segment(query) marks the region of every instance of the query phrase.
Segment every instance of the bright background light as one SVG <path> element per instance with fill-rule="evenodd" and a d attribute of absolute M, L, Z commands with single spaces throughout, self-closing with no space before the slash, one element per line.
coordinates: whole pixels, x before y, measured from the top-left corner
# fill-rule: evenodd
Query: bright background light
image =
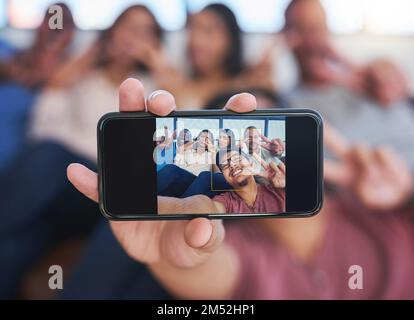
<path fill-rule="evenodd" d="M 328 26 L 333 33 L 345 34 L 349 34 L 361 31 L 364 25 L 363 6 L 361 0 L 322 0 L 321 2 L 326 10 Z"/>
<path fill-rule="evenodd" d="M 403 35 L 414 34 L 414 0 L 364 0 L 365 28 L 368 33 L 381 34 Z"/>
<path fill-rule="evenodd" d="M 0 1 L 0 28 L 6 26 L 7 22 L 7 14 L 6 3 L 4 1 Z"/>
<path fill-rule="evenodd" d="M 69 6 L 73 13 L 75 22 L 80 29 L 89 30 L 97 30 L 104 29 L 110 26 L 119 14 L 128 7 L 134 4 L 142 4 L 147 6 L 154 14 L 164 29 L 171 31 L 175 31 L 185 27 L 186 16 L 185 3 L 181 0 L 143 0 L 139 1 L 133 0 L 82 0 L 67 0 L 63 2 Z M 40 24 L 46 9 L 50 4 L 58 2 L 51 0 L 0 0 L 6 9 L 8 6 L 9 23 L 11 27 L 16 28 L 28 29 L 35 28 Z"/>

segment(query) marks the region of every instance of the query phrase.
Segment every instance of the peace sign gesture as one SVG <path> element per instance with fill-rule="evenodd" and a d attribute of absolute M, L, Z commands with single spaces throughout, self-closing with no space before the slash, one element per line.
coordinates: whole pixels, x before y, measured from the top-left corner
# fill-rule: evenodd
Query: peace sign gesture
<path fill-rule="evenodd" d="M 362 144 L 354 145 L 349 145 L 345 139 L 329 125 L 325 124 L 325 144 L 332 152 L 336 157 L 337 161 L 326 160 L 325 165 L 324 174 L 327 181 L 342 187 L 350 189 L 366 207 L 379 210 L 387 210 L 399 208 L 405 204 L 412 194 L 414 187 L 413 176 L 403 160 L 390 148 L 383 146 L 372 148 Z"/>
<path fill-rule="evenodd" d="M 254 157 L 259 161 L 261 165 L 264 170 L 262 170 L 258 173 L 254 173 L 262 177 L 268 181 L 272 184 L 274 188 L 285 188 L 286 184 L 286 170 L 285 165 L 282 161 L 278 164 L 277 164 L 272 161 L 268 163 L 259 156 L 254 154 L 253 157 Z"/>
<path fill-rule="evenodd" d="M 280 138 L 273 139 L 271 140 L 262 134 L 260 134 L 260 136 L 262 140 L 261 146 L 273 154 L 278 156 L 282 155 L 285 149 L 285 146 L 283 142 Z"/>

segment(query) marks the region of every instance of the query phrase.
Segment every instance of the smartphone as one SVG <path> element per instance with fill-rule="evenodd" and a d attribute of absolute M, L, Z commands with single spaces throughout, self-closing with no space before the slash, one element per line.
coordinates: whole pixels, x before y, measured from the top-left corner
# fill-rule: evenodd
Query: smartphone
<path fill-rule="evenodd" d="M 322 208 L 323 194 L 323 129 L 321 116 L 316 111 L 305 109 L 265 109 L 242 114 L 224 110 L 176 111 L 165 117 L 159 117 L 145 112 L 110 113 L 103 116 L 98 123 L 98 148 L 99 204 L 103 215 L 109 219 L 121 220 L 189 219 L 198 216 L 213 218 L 301 217 L 314 215 Z"/>

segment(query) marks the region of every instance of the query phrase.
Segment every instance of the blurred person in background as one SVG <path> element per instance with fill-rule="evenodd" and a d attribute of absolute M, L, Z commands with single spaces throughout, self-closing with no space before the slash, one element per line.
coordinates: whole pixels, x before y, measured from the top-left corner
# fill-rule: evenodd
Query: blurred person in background
<path fill-rule="evenodd" d="M 72 151 L 85 156 L 92 161 L 96 159 L 96 123 L 103 114 L 115 110 L 118 103 L 117 89 L 124 78 L 131 76 L 138 76 L 143 79 L 143 83 L 150 88 L 155 86 L 141 49 L 146 46 L 151 46 L 153 50 L 160 50 L 163 33 L 153 14 L 145 7 L 141 5 L 136 5 L 125 10 L 108 30 L 104 31 L 84 55 L 69 62 L 55 73 L 49 84 L 48 89 L 39 99 L 32 115 L 31 136 L 34 140 L 50 140 L 58 142 Z M 91 149 L 92 144 L 95 148 Z"/>
<path fill-rule="evenodd" d="M 62 298 L 158 298 L 219 299 L 225 298 L 244 299 L 409 299 L 414 297 L 414 284 L 405 280 L 410 278 L 414 261 L 414 183 L 413 176 L 401 158 L 388 147 L 372 147 L 350 143 L 330 127 L 325 127 L 325 144 L 338 159 L 325 162 L 325 180 L 341 192 L 331 192 L 326 195 L 324 207 L 317 216 L 303 219 L 266 219 L 231 221 L 212 220 L 197 218 L 187 221 L 110 221 L 111 228 L 106 224 L 95 234 L 74 276 L 64 290 Z M 73 164 L 68 167 L 68 178 L 80 192 L 96 202 L 98 197 L 98 176 L 83 165 Z M 129 78 L 120 88 L 120 111 L 144 110 L 145 103 L 135 98 L 143 95 L 142 83 Z M 174 109 L 175 103 L 171 95 L 163 92 L 154 99 L 149 99 L 146 104 L 149 111 L 165 116 Z M 238 112 L 252 111 L 257 106 L 254 97 L 247 93 L 235 96 L 227 102 L 226 108 Z M 350 268 L 358 264 L 363 270 L 363 290 L 352 290 L 349 286 Z M 200 208 L 196 200 L 177 199 L 181 212 L 196 213 Z M 215 212 L 213 206 L 207 212 Z M 99 265 L 99 274 L 94 273 Z"/>
<path fill-rule="evenodd" d="M 292 107 L 300 107 L 307 106 L 317 110 L 336 128 L 352 141 L 366 141 L 373 145 L 386 144 L 391 146 L 404 157 L 413 171 L 414 169 L 414 149 L 410 146 L 414 145 L 414 107 L 409 101 L 406 81 L 403 74 L 395 64 L 385 59 L 378 59 L 366 65 L 360 66 L 355 64 L 345 57 L 333 46 L 327 25 L 325 12 L 319 0 L 292 0 L 288 6 L 285 13 L 286 23 L 284 29 L 285 38 L 295 57 L 299 68 L 300 78 L 300 85 L 289 94 L 288 101 Z"/>
<path fill-rule="evenodd" d="M 186 47 L 186 52 L 189 63 L 189 72 L 185 73 L 172 64 L 166 61 L 165 56 L 161 51 L 147 50 L 147 58 L 153 74 L 157 76 L 158 82 L 161 86 L 176 95 L 178 109 L 201 109 L 213 97 L 224 90 L 239 89 L 252 85 L 267 87 L 274 87 L 269 77 L 257 76 L 263 69 L 262 62 L 256 65 L 246 65 L 244 61 L 242 34 L 234 14 L 228 7 L 222 4 L 210 4 L 200 11 L 189 16 L 187 28 L 188 35 Z"/>
<path fill-rule="evenodd" d="M 15 294 L 22 276 L 35 262 L 52 248 L 66 239 L 87 233 L 100 217 L 98 207 L 91 202 L 86 202 L 76 195 L 73 189 L 67 182 L 65 171 L 67 164 L 77 159 L 88 163 L 92 166 L 96 166 L 96 125 L 100 117 L 105 113 L 116 110 L 118 103 L 117 89 L 123 78 L 133 75 L 140 75 L 148 89 L 154 86 L 142 56 L 141 47 L 143 43 L 157 48 L 161 47 L 162 30 L 151 12 L 145 6 L 137 5 L 127 9 L 121 14 L 110 28 L 100 34 L 90 49 L 82 56 L 70 61 L 54 72 L 45 90 L 38 99 L 31 116 L 30 142 L 0 177 L 0 193 L 2 197 L 0 204 L 0 216 L 5 221 L 0 228 L 0 260 L 1 270 L 0 297 L 11 297 Z"/>
<path fill-rule="evenodd" d="M 0 171 L 4 170 L 14 157 L 24 146 L 28 119 L 32 107 L 37 97 L 49 80 L 54 71 L 61 66 L 68 57 L 68 51 L 74 35 L 75 27 L 71 13 L 68 7 L 61 3 L 56 4 L 61 6 L 63 18 L 65 22 L 63 30 L 51 30 L 48 25 L 50 15 L 46 13 L 41 24 L 35 33 L 34 40 L 30 47 L 21 51 L 11 47 L 2 51 L 0 65 L 0 98 L 2 105 L 0 109 Z"/>

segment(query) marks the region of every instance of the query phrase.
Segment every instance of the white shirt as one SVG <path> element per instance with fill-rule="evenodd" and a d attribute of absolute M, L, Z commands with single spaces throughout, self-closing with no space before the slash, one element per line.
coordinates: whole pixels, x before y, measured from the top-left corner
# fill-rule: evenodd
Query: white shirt
<path fill-rule="evenodd" d="M 197 176 L 204 171 L 211 171 L 213 160 L 214 155 L 211 151 L 206 151 L 202 153 L 198 153 L 195 149 L 190 148 L 182 152 L 178 152 L 176 156 L 174 161 L 176 165 L 192 173 Z"/>

